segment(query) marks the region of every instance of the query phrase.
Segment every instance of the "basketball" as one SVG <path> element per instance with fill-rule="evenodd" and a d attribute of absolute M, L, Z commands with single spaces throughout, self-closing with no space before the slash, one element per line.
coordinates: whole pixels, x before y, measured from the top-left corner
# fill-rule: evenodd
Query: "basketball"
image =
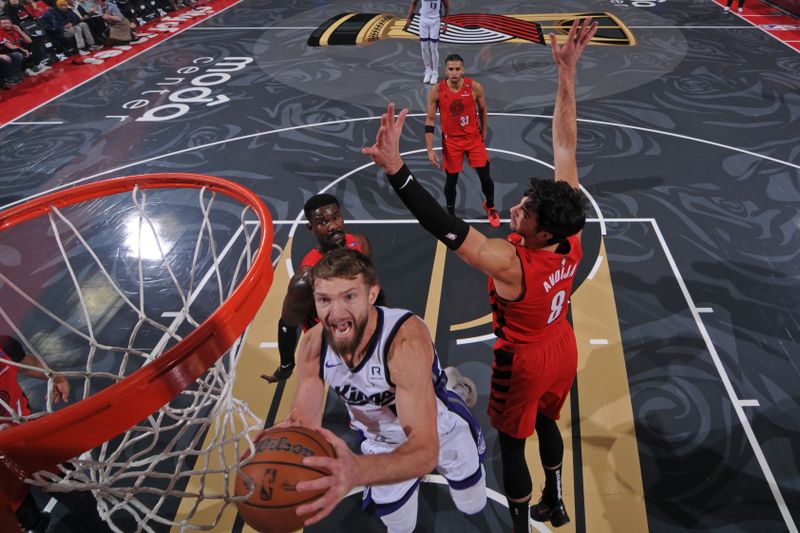
<path fill-rule="evenodd" d="M 302 528 L 304 518 L 297 516 L 295 511 L 298 506 L 313 501 L 326 491 L 297 492 L 295 488 L 297 483 L 322 477 L 331 473 L 327 470 L 303 465 L 303 458 L 313 456 L 336 457 L 335 450 L 320 433 L 305 427 L 272 428 L 256 445 L 256 453 L 242 466 L 236 479 L 235 496 L 246 496 L 251 492 L 250 486 L 254 487 L 249 497 L 236 503 L 239 513 L 247 524 L 260 533 L 289 533 Z"/>

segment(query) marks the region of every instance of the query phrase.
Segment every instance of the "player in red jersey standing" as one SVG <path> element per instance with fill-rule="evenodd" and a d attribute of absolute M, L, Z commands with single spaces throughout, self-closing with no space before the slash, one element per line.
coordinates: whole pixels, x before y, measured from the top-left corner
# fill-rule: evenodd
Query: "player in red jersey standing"
<path fill-rule="evenodd" d="M 375 145 L 363 149 L 386 173 L 395 191 L 424 227 L 457 253 L 464 261 L 488 275 L 495 332 L 498 338 L 494 347 L 489 414 L 493 426 L 497 429 L 503 467 L 503 482 L 515 533 L 530 532 L 528 512 L 532 483 L 524 452 L 526 438 L 536 432 L 546 477 L 542 498 L 530 511 L 533 520 L 546 521 L 557 527 L 570 521 L 561 497 L 563 441 L 555 422 L 576 374 L 577 360 L 576 339 L 566 316 L 575 271 L 582 256 L 581 235 L 586 216 L 586 203 L 580 192 L 576 159 L 577 129 L 574 81 L 577 61 L 596 31 L 596 24 L 586 19 L 582 25 L 574 21 L 565 44 L 558 45 L 554 35 L 549 37 L 558 73 L 558 85 L 553 124 L 553 141 L 555 181 L 534 179 L 518 205 L 511 208 L 510 228 L 515 232 L 509 240 L 488 238 L 459 219 L 444 212 L 411 174 L 400 157 L 399 142 L 407 109 L 394 118 L 394 105 L 390 104 L 382 119 Z"/>
<path fill-rule="evenodd" d="M 47 375 L 39 359 L 25 353 L 24 348 L 18 340 L 6 335 L 0 335 L 0 430 L 3 426 L 19 424 L 21 418 L 31 415 L 27 397 L 18 382 L 18 374 L 47 380 Z M 40 511 L 25 485 L 12 503 L 12 508 L 20 525 L 24 530 L 44 533 L 50 521 L 49 514 Z M 69 382 L 62 376 L 54 375 L 51 398 L 55 401 L 68 401 L 70 390 Z M 10 364 L 10 362 L 21 364 L 31 368 L 20 367 Z"/>
<path fill-rule="evenodd" d="M 482 86 L 477 81 L 464 77 L 463 59 L 458 54 L 450 54 L 445 61 L 445 68 L 446 79 L 438 83 L 429 91 L 427 113 L 425 125 L 425 136 L 428 158 L 436 168 L 442 168 L 438 157 L 433 150 L 433 139 L 436 109 L 439 108 L 442 133 L 442 156 L 446 180 L 444 189 L 448 212 L 454 216 L 456 197 L 456 187 L 459 174 L 463 167 L 463 159 L 466 154 L 470 165 L 477 171 L 485 199 L 483 206 L 487 213 L 490 225 L 499 228 L 500 220 L 494 204 L 494 184 L 491 178 L 488 155 L 484 144 L 488 127 L 488 115 Z"/>
<path fill-rule="evenodd" d="M 314 305 L 313 294 L 309 276 L 310 269 L 329 251 L 340 248 L 351 248 L 364 253 L 367 257 L 371 257 L 371 248 L 366 236 L 345 233 L 344 220 L 341 214 L 339 202 L 335 196 L 328 194 L 318 194 L 310 198 L 304 205 L 304 212 L 308 221 L 307 227 L 314 235 L 317 241 L 317 246 L 307 253 L 289 284 L 283 303 L 278 332 L 278 345 L 281 364 L 272 375 L 261 375 L 266 381 L 273 383 L 286 379 L 292 375 L 295 365 L 295 352 L 298 336 L 297 328 L 302 325 L 304 332 L 318 322 Z"/>

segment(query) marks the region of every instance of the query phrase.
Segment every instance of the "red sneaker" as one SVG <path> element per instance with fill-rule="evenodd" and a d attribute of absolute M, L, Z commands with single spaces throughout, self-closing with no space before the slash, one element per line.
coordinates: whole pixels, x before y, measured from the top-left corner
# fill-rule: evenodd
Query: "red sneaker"
<path fill-rule="evenodd" d="M 485 200 L 483 203 L 483 207 L 486 211 L 488 216 L 488 220 L 491 227 L 496 228 L 500 227 L 500 218 L 495 207 L 487 208 Z"/>

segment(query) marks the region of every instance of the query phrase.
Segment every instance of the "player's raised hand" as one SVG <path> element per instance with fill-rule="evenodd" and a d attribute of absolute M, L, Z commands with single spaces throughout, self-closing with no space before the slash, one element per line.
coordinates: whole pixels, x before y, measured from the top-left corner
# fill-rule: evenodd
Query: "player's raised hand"
<path fill-rule="evenodd" d="M 304 526 L 309 526 L 325 518 L 348 493 L 357 485 L 356 476 L 357 467 L 356 462 L 356 457 L 343 440 L 324 428 L 316 428 L 333 447 L 336 453 L 336 457 L 327 457 L 315 456 L 303 458 L 303 465 L 328 469 L 332 474 L 314 480 L 299 482 L 296 487 L 299 492 L 315 490 L 327 489 L 325 493 L 317 499 L 310 503 L 297 508 L 296 512 L 297 516 L 311 515 L 304 521 Z"/>
<path fill-rule="evenodd" d="M 405 119 L 409 111 L 406 107 L 395 118 L 395 105 L 392 103 L 388 103 L 387 110 L 381 117 L 381 124 L 376 136 L 376 140 L 374 146 L 362 148 L 362 153 L 369 155 L 372 160 L 388 174 L 394 174 L 400 170 L 404 164 L 399 151 L 399 144 Z"/>
<path fill-rule="evenodd" d="M 70 385 L 64 376 L 60 375 L 56 375 L 53 381 L 53 387 L 51 392 L 51 396 L 52 400 L 56 402 L 60 401 L 67 402 L 69 399 L 70 389 Z"/>
<path fill-rule="evenodd" d="M 565 43 L 560 45 L 557 42 L 555 34 L 549 34 L 552 54 L 555 62 L 560 72 L 567 68 L 567 72 L 574 72 L 577 62 L 585 48 L 594 36 L 597 30 L 597 22 L 588 18 L 581 20 L 575 19 L 572 24 Z"/>

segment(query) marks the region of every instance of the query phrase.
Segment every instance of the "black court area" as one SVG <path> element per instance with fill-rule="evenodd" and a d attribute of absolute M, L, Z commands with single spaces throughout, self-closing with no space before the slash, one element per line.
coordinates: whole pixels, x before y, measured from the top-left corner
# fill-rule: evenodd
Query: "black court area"
<path fill-rule="evenodd" d="M 589 46 L 579 62 L 576 83 L 580 180 L 592 207 L 571 315 L 580 349 L 579 373 L 560 423 L 565 439 L 565 496 L 573 521 L 562 531 L 657 532 L 796 532 L 800 515 L 800 89 L 800 54 L 760 29 L 707 0 L 624 0 L 498 1 L 450 0 L 451 13 L 488 13 L 539 20 L 548 34 L 582 13 L 612 13 L 634 38 L 629 43 Z M 487 436 L 487 506 L 481 514 L 467 519 L 456 510 L 440 477 L 429 475 L 421 483 L 418 532 L 511 531 L 502 488 L 499 448 L 487 417 L 492 340 L 485 278 L 440 249 L 404 208 L 379 170 L 359 151 L 371 143 L 388 101 L 410 109 L 401 148 L 412 172 L 443 205 L 444 175 L 427 162 L 423 132 L 426 97 L 419 43 L 415 39 L 389 38 L 367 45 L 308 46 L 308 39 L 325 21 L 344 13 L 385 13 L 405 17 L 406 1 L 243 0 L 53 100 L 0 130 L 0 208 L 8 208 L 47 192 L 117 176 L 186 171 L 227 178 L 251 189 L 266 203 L 274 221 L 279 266 L 270 296 L 246 340 L 259 372 L 272 373 L 277 363 L 275 326 L 286 281 L 313 243 L 301 207 L 312 194 L 329 191 L 340 199 L 348 231 L 369 236 L 377 270 L 391 306 L 408 308 L 423 317 L 433 332 L 439 358 L 475 381 L 481 394 L 474 411 Z M 497 206 L 505 222 L 531 176 L 552 176 L 552 120 L 557 75 L 548 46 L 501 41 L 482 44 L 439 43 L 440 58 L 454 52 L 464 57 L 466 74 L 484 84 L 489 114 L 488 147 Z M 285 417 L 294 382 L 272 386 L 256 378 L 248 382 L 247 403 L 267 426 Z M 386 531 L 377 517 L 361 510 L 359 494 L 346 498 L 329 518 L 307 531 Z M 491 229 L 483 217 L 478 175 L 466 166 L 458 185 L 457 213 L 490 236 L 505 237 L 508 228 Z M 228 61 L 244 66 L 207 88 L 170 101 L 170 93 L 202 85 L 211 66 Z M 323 424 L 352 441 L 342 404 L 329 394 Z M 26 263 L 25 246 L 3 241 L 0 269 Z M 537 469 L 538 450 L 534 436 L 528 446 L 536 500 L 544 479 Z M 152 520 L 142 525 L 121 520 L 121 531 L 179 531 Z M 214 531 L 252 531 L 233 513 L 228 513 Z M 159 511 L 172 521 L 179 509 L 167 506 Z M 118 246 L 111 241 L 101 249 L 113 256 Z M 48 495 L 36 492 L 37 501 L 46 506 Z"/>

